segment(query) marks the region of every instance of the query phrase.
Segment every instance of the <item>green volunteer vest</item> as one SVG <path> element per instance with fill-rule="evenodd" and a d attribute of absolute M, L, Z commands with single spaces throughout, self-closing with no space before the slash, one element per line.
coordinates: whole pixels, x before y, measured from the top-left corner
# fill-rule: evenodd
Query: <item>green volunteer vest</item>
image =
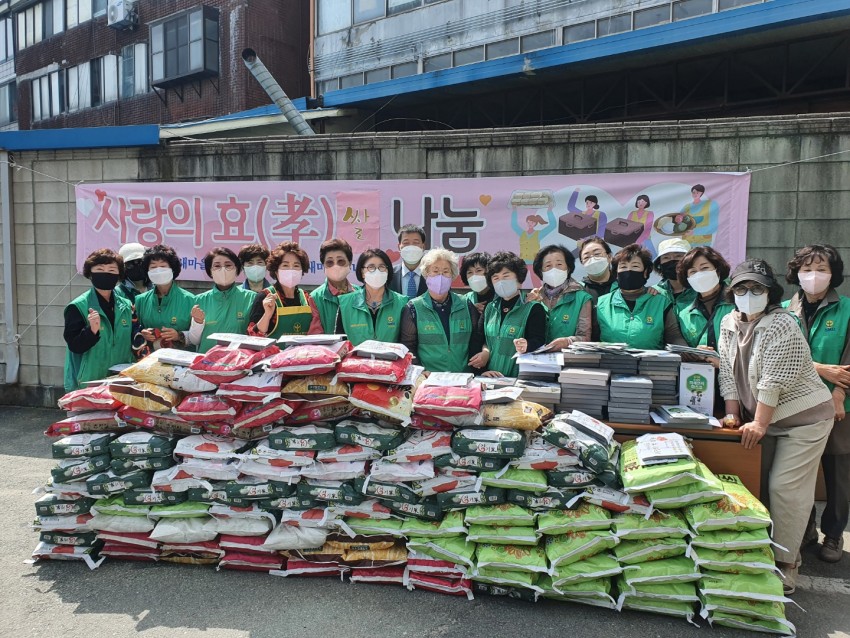
<path fill-rule="evenodd" d="M 708 321 L 700 310 L 696 308 L 695 302 L 684 308 L 675 308 L 682 333 L 689 347 L 696 347 L 700 345 L 708 345 L 709 330 L 707 326 Z M 720 325 L 723 318 L 735 309 L 735 305 L 723 301 L 723 291 L 715 304 L 712 322 L 714 329 L 715 338 L 719 341 L 720 333 Z"/>
<path fill-rule="evenodd" d="M 664 333 L 664 313 L 671 303 L 666 294 L 652 295 L 646 293 L 636 300 L 634 311 L 631 311 L 623 298 L 621 289 L 599 298 L 597 306 L 597 319 L 600 331 L 600 339 L 604 342 L 626 342 L 629 347 L 641 349 L 664 349 L 665 344 Z"/>
<path fill-rule="evenodd" d="M 114 328 L 102 311 L 95 289 L 91 289 L 71 302 L 65 309 L 66 316 L 70 307 L 75 307 L 85 320 L 90 308 L 94 308 L 101 316 L 100 338 L 90 350 L 80 355 L 67 350 L 64 369 L 64 385 L 67 392 L 81 387 L 83 382 L 104 378 L 109 375 L 109 368 L 114 365 L 133 362 L 132 343 L 132 304 L 126 297 L 113 293 L 115 300 L 115 313 Z"/>
<path fill-rule="evenodd" d="M 693 304 L 697 297 L 698 293 L 691 288 L 686 288 L 676 298 L 668 281 L 664 280 L 652 286 L 653 288 L 666 295 L 671 303 L 675 304 L 675 309 L 677 313 L 688 308 Z"/>
<path fill-rule="evenodd" d="M 324 283 L 312 291 L 311 296 L 318 310 L 322 325 L 324 334 L 332 334 L 335 332 L 336 320 L 339 308 L 339 299 L 344 293 L 337 295 L 332 294 L 327 279 Z M 353 286 L 351 292 L 358 290 L 360 286 Z"/>
<path fill-rule="evenodd" d="M 306 293 L 299 288 L 297 292 L 300 304 L 296 306 L 284 306 L 282 300 L 273 284 L 265 290 L 274 297 L 276 305 L 276 313 L 273 317 L 275 322 L 267 337 L 276 339 L 284 335 L 303 335 L 308 334 L 312 318 L 312 309 L 308 303 Z"/>
<path fill-rule="evenodd" d="M 408 301 L 407 297 L 385 288 L 383 302 L 378 310 L 375 322 L 365 300 L 365 288 L 361 288 L 353 292 L 339 297 L 339 310 L 345 332 L 350 342 L 355 346 L 367 340 L 374 340 L 397 343 L 399 339 L 402 310 Z"/>
<path fill-rule="evenodd" d="M 155 288 L 138 296 L 135 303 L 137 316 L 141 327 L 154 329 L 171 328 L 181 332 L 189 330 L 191 322 L 191 311 L 196 302 L 196 296 L 173 282 L 168 293 L 160 299 Z"/>
<path fill-rule="evenodd" d="M 418 341 L 418 361 L 427 371 L 444 372 L 468 372 L 469 344 L 473 327 L 467 299 L 454 293 L 449 293 L 451 300 L 451 309 L 449 317 L 450 340 L 446 335 L 440 317 L 433 307 L 430 295 L 422 295 L 412 301 L 416 314 Z"/>
<path fill-rule="evenodd" d="M 526 323 L 532 307 L 540 302 L 526 302 L 520 293 L 521 297 L 519 302 L 509 311 L 500 324 L 501 308 L 500 300 L 496 299 L 485 307 L 485 338 L 490 354 L 488 369 L 501 372 L 504 376 L 516 377 L 518 373 L 518 365 L 513 357 L 516 352 L 513 340 L 524 337 Z"/>
<path fill-rule="evenodd" d="M 246 334 L 251 309 L 257 294 L 235 284 L 225 291 L 221 291 L 215 286 L 211 289 L 197 296 L 196 303 L 205 312 L 205 321 L 198 352 L 204 353 L 217 344 L 208 339 L 208 335 L 215 333 L 227 333 Z"/>
<path fill-rule="evenodd" d="M 824 364 L 833 365 L 839 365 L 848 337 L 848 323 L 850 323 L 850 298 L 843 296 L 839 296 L 839 301 L 817 311 L 813 320 L 807 336 L 813 361 Z M 850 411 L 850 396 L 846 396 L 845 401 L 845 410 Z M 834 384 L 824 381 L 831 393 L 834 388 Z M 781 304 L 786 308 L 790 305 L 790 301 L 786 301 Z"/>
<path fill-rule="evenodd" d="M 549 310 L 547 324 L 547 343 L 558 338 L 575 336 L 581 310 L 585 303 L 594 300 L 590 294 L 582 290 L 578 290 L 562 295 L 557 304 Z"/>

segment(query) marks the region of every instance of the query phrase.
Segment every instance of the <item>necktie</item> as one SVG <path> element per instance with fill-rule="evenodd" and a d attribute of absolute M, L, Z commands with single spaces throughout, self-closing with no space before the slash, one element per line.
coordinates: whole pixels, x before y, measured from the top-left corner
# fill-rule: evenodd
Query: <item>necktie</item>
<path fill-rule="evenodd" d="M 417 287 L 415 278 L 415 274 L 412 270 L 408 274 L 407 297 L 412 298 L 416 297 Z"/>

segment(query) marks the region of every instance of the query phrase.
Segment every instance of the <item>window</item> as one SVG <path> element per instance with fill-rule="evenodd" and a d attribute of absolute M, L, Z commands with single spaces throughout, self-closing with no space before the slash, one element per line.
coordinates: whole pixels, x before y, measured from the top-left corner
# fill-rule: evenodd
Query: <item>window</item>
<path fill-rule="evenodd" d="M 390 76 L 390 68 L 388 67 L 367 71 L 365 75 L 365 84 L 371 84 L 391 79 Z"/>
<path fill-rule="evenodd" d="M 695 17 L 712 13 L 713 7 L 713 0 L 680 0 L 673 4 L 673 20 L 677 21 Z"/>
<path fill-rule="evenodd" d="M 392 66 L 392 76 L 394 79 L 412 76 L 418 74 L 418 65 L 416 61 L 412 62 L 402 63 Z"/>
<path fill-rule="evenodd" d="M 521 41 L 520 48 L 522 53 L 524 53 L 549 47 L 554 46 L 555 42 L 555 31 L 547 31 L 521 37 Z"/>
<path fill-rule="evenodd" d="M 339 78 L 334 78 L 334 79 L 323 81 L 319 83 L 319 89 L 318 94 L 323 95 L 331 91 L 335 91 L 339 89 Z"/>
<path fill-rule="evenodd" d="M 207 7 L 200 7 L 151 25 L 151 85 L 165 87 L 198 77 L 217 76 L 219 68 L 219 15 L 217 10 Z"/>
<path fill-rule="evenodd" d="M 0 86 L 0 125 L 5 125 L 17 121 L 16 112 L 16 84 L 14 81 L 6 85 Z"/>
<path fill-rule="evenodd" d="M 69 29 L 91 19 L 92 15 L 93 4 L 92 0 L 67 0 L 67 24 Z"/>
<path fill-rule="evenodd" d="M 347 28 L 351 26 L 352 11 L 352 0 L 318 0 L 318 32 L 320 35 L 329 33 Z"/>
<path fill-rule="evenodd" d="M 92 13 L 93 17 L 98 17 L 106 14 L 107 8 L 107 0 L 92 0 Z"/>
<path fill-rule="evenodd" d="M 98 106 L 118 100 L 118 57 L 114 55 L 107 55 L 91 61 L 91 106 Z"/>
<path fill-rule="evenodd" d="M 625 32 L 631 30 L 631 14 L 620 14 L 597 20 L 597 36 L 600 37 Z"/>
<path fill-rule="evenodd" d="M 363 74 L 361 73 L 356 73 L 350 75 L 344 76 L 339 79 L 340 83 L 340 89 L 352 88 L 364 85 Z"/>
<path fill-rule="evenodd" d="M 353 0 L 354 4 L 353 18 L 354 23 L 359 23 L 384 17 L 385 13 L 385 0 Z"/>
<path fill-rule="evenodd" d="M 718 10 L 721 11 L 735 8 L 755 4 L 760 2 L 763 0 L 719 0 L 718 5 Z"/>
<path fill-rule="evenodd" d="M 665 24 L 670 22 L 670 5 L 659 6 L 637 11 L 634 14 L 634 29 L 638 29 L 645 28 L 661 24 Z"/>
<path fill-rule="evenodd" d="M 454 65 L 459 66 L 483 61 L 485 56 L 484 45 L 480 46 L 474 47 L 455 52 L 454 57 Z"/>
<path fill-rule="evenodd" d="M 563 40 L 564 44 L 568 44 L 587 40 L 595 38 L 596 32 L 596 27 L 595 22 L 580 23 L 582 24 L 572 25 L 564 28 L 563 35 Z"/>
<path fill-rule="evenodd" d="M 14 55 L 14 24 L 12 18 L 7 18 L 0 20 L 0 60 L 12 59 Z"/>
<path fill-rule="evenodd" d="M 138 43 L 125 46 L 122 50 L 120 68 L 120 98 L 125 99 L 148 92 L 147 61 L 147 43 Z"/>
<path fill-rule="evenodd" d="M 504 57 L 511 55 L 517 54 L 519 45 L 518 38 L 492 43 L 486 45 L 486 58 L 489 60 Z"/>
<path fill-rule="evenodd" d="M 422 5 L 422 0 L 387 0 L 387 14 L 390 15 L 419 7 Z"/>
<path fill-rule="evenodd" d="M 451 68 L 452 64 L 452 53 L 447 53 L 426 58 L 424 62 L 424 72 L 430 72 L 444 69 Z"/>
<path fill-rule="evenodd" d="M 18 49 L 21 50 L 35 44 L 64 30 L 63 0 L 45 0 L 17 14 L 18 42 Z M 10 34 L 7 34 L 7 41 Z"/>
<path fill-rule="evenodd" d="M 38 121 L 56 116 L 63 112 L 65 107 L 65 94 L 64 71 L 55 71 L 35 79 L 31 82 L 32 90 L 32 105 L 33 121 Z"/>
<path fill-rule="evenodd" d="M 92 104 L 92 83 L 91 72 L 92 66 L 91 62 L 87 62 L 80 65 L 67 69 L 67 88 L 68 96 L 67 107 L 68 111 L 73 112 L 86 108 L 89 108 Z"/>

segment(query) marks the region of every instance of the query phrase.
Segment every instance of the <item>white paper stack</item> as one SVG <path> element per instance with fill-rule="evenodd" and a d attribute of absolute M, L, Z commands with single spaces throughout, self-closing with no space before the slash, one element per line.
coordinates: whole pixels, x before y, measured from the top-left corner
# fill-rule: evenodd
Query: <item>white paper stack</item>
<path fill-rule="evenodd" d="M 561 386 L 561 397 L 558 411 L 569 411 L 578 410 L 596 418 L 604 418 L 604 409 L 608 402 L 608 383 L 610 376 L 610 371 L 598 369 L 566 368 L 560 374 L 558 379 Z"/>
<path fill-rule="evenodd" d="M 678 403 L 679 368 L 681 363 L 681 356 L 668 351 L 649 350 L 642 353 L 639 359 L 638 373 L 651 379 L 653 383 L 652 403 L 656 405 L 665 404 L 669 405 Z"/>
<path fill-rule="evenodd" d="M 651 422 L 650 413 L 652 398 L 653 383 L 650 379 L 638 376 L 614 375 L 611 380 L 608 408 L 608 414 L 611 421 L 626 423 L 638 423 L 647 424 Z"/>

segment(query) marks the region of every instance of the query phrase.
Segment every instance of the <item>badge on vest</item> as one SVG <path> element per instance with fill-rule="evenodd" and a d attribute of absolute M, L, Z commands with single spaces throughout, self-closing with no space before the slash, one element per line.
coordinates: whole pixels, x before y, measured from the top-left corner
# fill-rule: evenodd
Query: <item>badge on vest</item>
<path fill-rule="evenodd" d="M 564 314 L 562 317 L 562 322 L 565 323 L 569 322 L 570 318 L 570 315 L 568 314 Z"/>
<path fill-rule="evenodd" d="M 121 320 L 122 326 L 127 326 L 128 324 L 127 320 L 125 318 Z"/>
<path fill-rule="evenodd" d="M 240 320 L 244 318 L 244 315 L 242 311 L 238 311 L 237 314 L 237 319 L 241 319 Z"/>
<path fill-rule="evenodd" d="M 467 330 L 466 329 L 465 321 L 460 321 L 459 326 L 459 330 L 463 331 Z"/>
<path fill-rule="evenodd" d="M 392 316 L 388 316 L 387 319 L 387 324 L 390 325 L 394 325 L 394 317 Z"/>
<path fill-rule="evenodd" d="M 515 335 L 517 331 L 516 327 L 514 326 L 510 326 L 508 330 L 508 335 L 511 336 Z"/>
<path fill-rule="evenodd" d="M 835 331 L 835 327 L 834 322 L 833 320 L 827 320 L 826 319 L 825 324 L 826 331 Z"/>
<path fill-rule="evenodd" d="M 293 330 L 298 333 L 301 333 L 302 331 L 302 326 L 300 323 L 297 323 L 293 324 Z"/>
<path fill-rule="evenodd" d="M 174 325 L 177 323 L 177 317 L 175 316 L 173 316 L 171 320 L 171 324 Z"/>
<path fill-rule="evenodd" d="M 646 324 L 651 325 L 654 323 L 654 320 L 652 316 L 647 316 L 646 319 Z"/>

